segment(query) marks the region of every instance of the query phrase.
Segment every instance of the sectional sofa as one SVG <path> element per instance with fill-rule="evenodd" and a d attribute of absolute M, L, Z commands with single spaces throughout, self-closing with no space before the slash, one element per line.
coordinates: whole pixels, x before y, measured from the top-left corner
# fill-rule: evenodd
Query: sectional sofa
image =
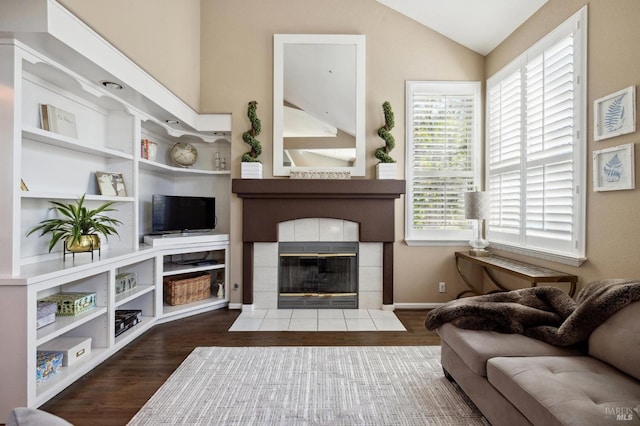
<path fill-rule="evenodd" d="M 447 377 L 459 385 L 493 426 L 546 425 L 640 425 L 640 301 L 635 301 L 618 310 L 590 333 L 586 342 L 568 347 L 558 346 L 520 334 L 506 334 L 493 331 L 484 331 L 459 328 L 449 321 L 436 328 L 442 340 L 441 363 Z"/>

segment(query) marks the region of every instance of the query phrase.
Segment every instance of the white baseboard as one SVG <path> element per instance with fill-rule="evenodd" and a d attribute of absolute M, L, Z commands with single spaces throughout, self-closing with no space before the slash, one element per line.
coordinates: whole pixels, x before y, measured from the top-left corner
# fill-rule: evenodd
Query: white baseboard
<path fill-rule="evenodd" d="M 407 309 L 417 310 L 418 309 L 434 309 L 444 305 L 444 303 L 394 303 L 396 310 Z"/>

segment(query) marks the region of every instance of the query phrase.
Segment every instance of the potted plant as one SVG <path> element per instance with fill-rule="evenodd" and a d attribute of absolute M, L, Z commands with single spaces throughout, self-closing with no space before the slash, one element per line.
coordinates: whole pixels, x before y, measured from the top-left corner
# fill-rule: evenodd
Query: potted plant
<path fill-rule="evenodd" d="M 243 133 L 242 137 L 243 141 L 251 147 L 250 151 L 243 154 L 241 160 L 241 178 L 262 178 L 262 165 L 258 157 L 262 151 L 261 143 L 255 138 L 261 133 L 261 123 L 256 113 L 257 107 L 257 101 L 251 101 L 248 105 L 247 115 L 251 123 L 251 129 Z"/>
<path fill-rule="evenodd" d="M 389 154 L 391 150 L 395 147 L 395 140 L 390 131 L 394 126 L 394 115 L 390 103 L 386 101 L 382 104 L 385 122 L 385 125 L 378 129 L 378 136 L 382 138 L 385 142 L 385 146 L 378 148 L 375 152 L 375 157 L 380 161 L 376 167 L 377 179 L 396 179 L 397 175 L 397 166 L 395 161 Z"/>
<path fill-rule="evenodd" d="M 50 252 L 61 239 L 65 239 L 65 246 L 68 251 L 75 252 L 91 251 L 100 247 L 100 237 L 96 234 L 103 234 L 107 240 L 109 235 L 119 235 L 115 226 L 123 224 L 119 220 L 108 217 L 104 213 L 117 210 L 112 207 L 115 202 L 107 202 L 92 210 L 87 209 L 84 205 L 85 194 L 73 203 L 65 204 L 55 201 L 49 201 L 54 206 L 50 208 L 59 214 L 58 218 L 47 219 L 40 222 L 40 224 L 29 231 L 27 236 L 37 231 L 41 231 L 39 237 L 51 232 L 51 238 L 48 248 Z"/>

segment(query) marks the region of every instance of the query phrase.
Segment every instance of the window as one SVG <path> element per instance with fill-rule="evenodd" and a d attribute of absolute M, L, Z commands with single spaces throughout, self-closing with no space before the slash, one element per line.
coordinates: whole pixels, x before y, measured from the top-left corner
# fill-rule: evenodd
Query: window
<path fill-rule="evenodd" d="M 406 230 L 405 237 L 407 244 L 439 244 L 467 242 L 473 235 L 472 225 L 464 216 L 464 193 L 480 187 L 480 82 L 428 82 L 410 81 L 406 83 L 407 121 L 407 161 Z"/>
<path fill-rule="evenodd" d="M 584 259 L 584 240 L 586 141 L 585 121 L 586 103 L 585 89 L 586 53 L 586 8 L 572 17 L 510 64 L 487 81 L 486 179 L 491 201 L 491 213 L 488 225 L 488 237 L 492 246 L 577 265 Z"/>

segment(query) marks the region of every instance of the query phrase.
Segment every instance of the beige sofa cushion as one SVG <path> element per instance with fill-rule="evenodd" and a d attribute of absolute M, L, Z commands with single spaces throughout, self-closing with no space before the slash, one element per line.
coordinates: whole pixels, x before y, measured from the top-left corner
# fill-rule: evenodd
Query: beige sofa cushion
<path fill-rule="evenodd" d="M 634 302 L 619 311 L 602 324 L 590 335 L 589 342 L 589 354 L 606 362 L 631 375 L 640 380 L 640 302 Z"/>
<path fill-rule="evenodd" d="M 621 372 L 603 362 L 588 356 L 553 357 L 544 356 L 540 357 L 498 357 L 490 359 L 487 366 L 487 375 L 489 382 L 535 425 L 574 425 L 578 426 L 593 425 L 602 425 L 639 424 L 640 420 L 634 410 L 640 405 L 640 382 Z M 617 415 L 625 415 L 628 421 L 621 422 Z"/>
<path fill-rule="evenodd" d="M 475 374 L 486 377 L 487 373 L 486 366 L 488 359 L 498 356 L 533 356 L 554 355 L 558 356 L 583 355 L 576 349 L 557 347 L 547 343 L 518 334 L 506 334 L 495 332 L 470 330 L 458 328 L 450 323 L 445 323 L 436 330 L 442 340 L 446 342 Z"/>

